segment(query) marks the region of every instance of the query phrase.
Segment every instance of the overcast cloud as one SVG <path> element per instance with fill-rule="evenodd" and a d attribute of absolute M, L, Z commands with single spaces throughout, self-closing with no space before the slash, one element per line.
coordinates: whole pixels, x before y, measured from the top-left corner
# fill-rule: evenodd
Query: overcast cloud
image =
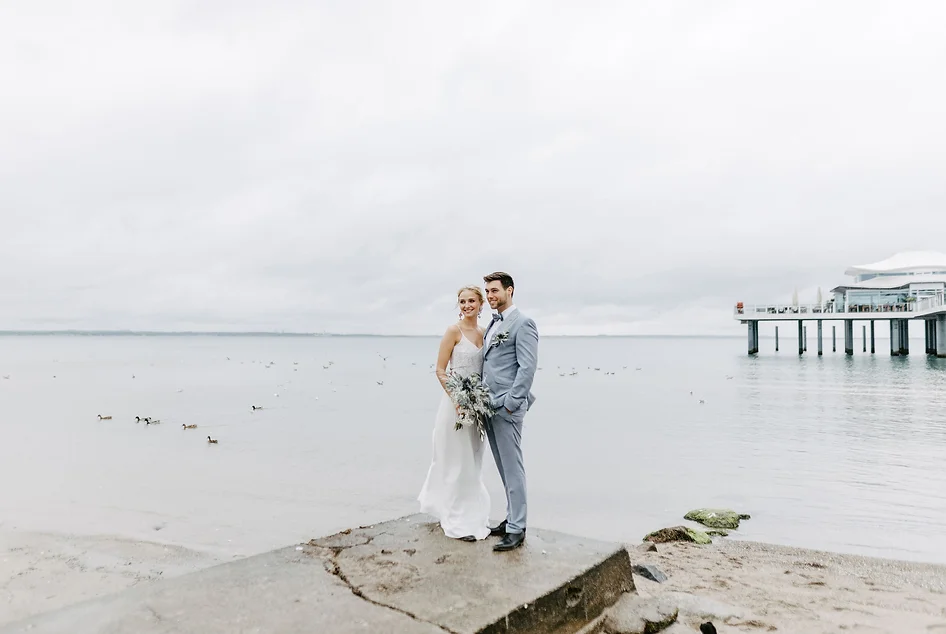
<path fill-rule="evenodd" d="M 455 289 L 499 268 L 517 279 L 517 304 L 538 320 L 542 334 L 742 332 L 730 317 L 734 301 L 789 300 L 794 287 L 811 302 L 816 287 L 841 283 L 845 267 L 913 249 L 946 249 L 946 2 L 765 2 L 379 2 L 288 0 L 120 1 L 12 0 L 0 6 L 0 329 L 265 330 L 439 334 L 454 317 Z"/>

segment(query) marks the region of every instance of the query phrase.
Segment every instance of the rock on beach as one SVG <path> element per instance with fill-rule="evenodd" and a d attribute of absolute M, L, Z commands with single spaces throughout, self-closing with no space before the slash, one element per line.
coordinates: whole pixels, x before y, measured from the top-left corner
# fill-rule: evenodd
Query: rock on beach
<path fill-rule="evenodd" d="M 739 528 L 740 521 L 750 519 L 750 515 L 746 514 L 741 514 L 731 510 L 725 509 L 713 509 L 709 508 L 705 509 L 700 508 L 690 511 L 684 517 L 684 519 L 699 523 L 710 528 L 719 529 L 727 529 L 734 530 Z"/>
<path fill-rule="evenodd" d="M 712 543 L 711 539 L 705 532 L 685 526 L 674 526 L 676 527 L 663 528 L 646 535 L 642 540 L 657 543 L 665 543 L 679 541 L 697 543 L 695 544 L 707 545 Z"/>

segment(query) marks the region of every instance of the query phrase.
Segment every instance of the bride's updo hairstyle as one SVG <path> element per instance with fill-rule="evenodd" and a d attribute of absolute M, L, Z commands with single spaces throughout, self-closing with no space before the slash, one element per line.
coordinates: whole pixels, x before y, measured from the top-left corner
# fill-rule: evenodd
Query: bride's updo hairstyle
<path fill-rule="evenodd" d="M 471 285 L 462 287 L 458 290 L 457 295 L 458 299 L 461 294 L 465 291 L 470 291 L 478 297 L 480 304 L 480 312 L 482 311 L 482 307 L 485 303 L 485 297 L 483 292 L 478 286 Z"/>

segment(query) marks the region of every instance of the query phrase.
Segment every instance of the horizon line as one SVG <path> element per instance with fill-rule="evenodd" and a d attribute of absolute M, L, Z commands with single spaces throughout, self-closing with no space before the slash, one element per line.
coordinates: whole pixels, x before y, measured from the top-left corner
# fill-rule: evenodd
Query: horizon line
<path fill-rule="evenodd" d="M 274 336 L 297 337 L 342 337 L 439 338 L 440 334 L 399 334 L 353 333 L 267 331 L 190 331 L 132 330 L 58 329 L 56 330 L 0 330 L 0 336 L 13 336 L 34 335 L 38 336 L 61 335 L 105 336 Z M 607 338 L 635 337 L 717 338 L 742 338 L 742 335 L 700 334 L 589 334 L 587 335 L 543 335 L 544 338 Z"/>

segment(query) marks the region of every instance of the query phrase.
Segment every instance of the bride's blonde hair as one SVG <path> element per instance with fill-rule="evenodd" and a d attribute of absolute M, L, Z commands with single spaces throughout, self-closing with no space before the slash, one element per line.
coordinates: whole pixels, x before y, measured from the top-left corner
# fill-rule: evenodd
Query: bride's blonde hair
<path fill-rule="evenodd" d="M 469 291 L 475 294 L 478 298 L 480 302 L 481 306 L 480 310 L 482 310 L 482 305 L 485 304 L 485 297 L 482 291 L 478 286 L 473 285 L 469 285 L 460 288 L 457 292 L 458 299 L 461 294 L 465 291 Z"/>

